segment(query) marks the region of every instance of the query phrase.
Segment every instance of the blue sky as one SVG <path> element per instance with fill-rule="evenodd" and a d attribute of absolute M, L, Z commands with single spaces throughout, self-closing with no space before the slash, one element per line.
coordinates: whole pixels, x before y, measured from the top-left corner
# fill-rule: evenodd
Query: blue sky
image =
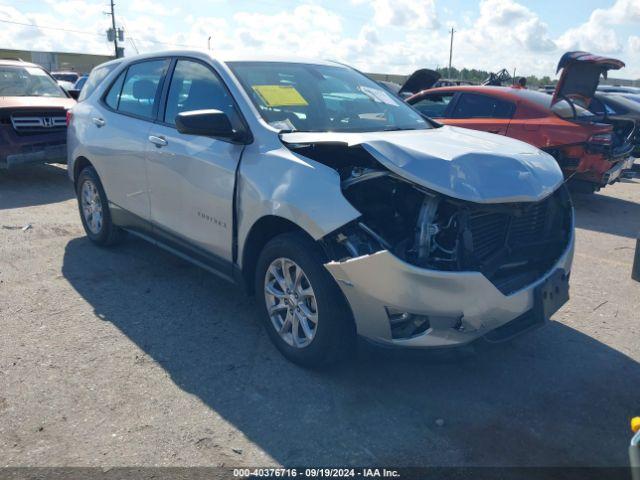
<path fill-rule="evenodd" d="M 448 62 L 448 30 L 452 25 L 456 30 L 453 65 L 492 70 L 517 68 L 521 74 L 554 75 L 554 68 L 561 54 L 568 50 L 581 49 L 619 57 L 628 64 L 616 77 L 640 78 L 640 0 L 346 0 L 191 0 L 187 2 L 172 0 L 118 0 L 116 6 L 120 26 L 125 28 L 127 39 L 125 45 L 127 54 L 182 47 L 206 48 L 208 35 L 212 35 L 213 50 L 225 53 L 276 53 L 328 58 L 344 61 L 364 70 L 388 73 L 409 73 L 416 68 L 442 66 Z M 0 21 L 5 20 L 0 31 L 0 46 L 10 48 L 111 53 L 111 48 L 103 36 L 111 20 L 103 13 L 108 7 L 108 0 L 0 0 Z M 74 31 L 51 30 L 43 27 L 52 27 Z M 18 24 L 37 24 L 38 28 Z"/>

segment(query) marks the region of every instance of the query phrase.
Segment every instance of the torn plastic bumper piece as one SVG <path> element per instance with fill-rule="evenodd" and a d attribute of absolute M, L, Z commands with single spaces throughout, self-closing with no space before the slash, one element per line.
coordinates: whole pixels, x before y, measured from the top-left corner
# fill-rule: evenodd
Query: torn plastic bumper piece
<path fill-rule="evenodd" d="M 470 342 L 523 316 L 535 307 L 536 290 L 560 270 L 568 280 L 574 252 L 574 239 L 573 234 L 564 252 L 554 266 L 543 276 L 533 283 L 509 295 L 504 295 L 480 272 L 464 272 L 429 270 L 406 263 L 386 250 L 348 260 L 328 262 L 325 266 L 337 282 L 350 304 L 355 320 L 358 334 L 372 341 L 389 346 L 412 347 L 442 347 L 462 345 Z M 427 329 L 407 338 L 394 338 L 389 311 L 407 313 L 414 316 L 428 317 L 429 325 Z"/>

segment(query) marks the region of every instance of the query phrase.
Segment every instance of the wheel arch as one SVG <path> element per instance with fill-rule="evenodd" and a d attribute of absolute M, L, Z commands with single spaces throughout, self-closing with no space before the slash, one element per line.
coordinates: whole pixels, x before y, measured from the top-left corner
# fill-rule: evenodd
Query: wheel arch
<path fill-rule="evenodd" d="M 79 156 L 74 160 L 73 167 L 73 178 L 74 186 L 78 187 L 77 186 L 77 180 L 82 170 L 88 166 L 94 166 L 87 158 L 83 156 Z"/>
<path fill-rule="evenodd" d="M 283 233 L 296 232 L 301 232 L 313 241 L 315 241 L 309 233 L 297 224 L 283 217 L 275 215 L 265 215 L 257 220 L 251 228 L 247 236 L 240 254 L 242 280 L 247 293 L 254 294 L 254 277 L 258 259 L 264 247 L 270 240 Z"/>

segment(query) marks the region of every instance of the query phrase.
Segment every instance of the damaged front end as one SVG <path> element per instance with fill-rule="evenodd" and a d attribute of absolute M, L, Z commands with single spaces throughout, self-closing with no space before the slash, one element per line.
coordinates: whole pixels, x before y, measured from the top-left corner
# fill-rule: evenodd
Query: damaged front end
<path fill-rule="evenodd" d="M 343 195 L 362 214 L 359 218 L 324 237 L 322 243 L 331 260 L 326 266 L 337 281 L 351 304 L 360 334 L 379 342 L 412 346 L 444 346 L 466 343 L 532 311 L 535 304 L 533 286 L 542 282 L 560 267 L 562 282 L 567 283 L 573 242 L 572 205 L 564 185 L 539 201 L 494 203 L 479 203 L 452 197 L 417 184 L 384 167 L 363 146 L 334 143 L 288 145 L 296 153 L 331 166 L 339 173 Z M 522 319 L 524 330 L 540 319 Z"/>

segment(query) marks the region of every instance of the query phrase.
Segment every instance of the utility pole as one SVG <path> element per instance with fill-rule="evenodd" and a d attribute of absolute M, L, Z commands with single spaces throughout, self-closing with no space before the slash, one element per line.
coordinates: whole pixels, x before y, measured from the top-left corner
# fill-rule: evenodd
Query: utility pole
<path fill-rule="evenodd" d="M 116 25 L 114 9 L 114 1 L 110 0 L 111 13 L 112 21 L 113 34 L 114 50 L 115 58 L 118 58 L 118 45 L 117 40 L 118 33 L 116 29 Z"/>
<path fill-rule="evenodd" d="M 450 45 L 449 68 L 448 66 L 448 77 L 451 78 L 452 57 L 453 39 L 453 38 L 455 31 L 453 27 L 452 27 L 450 31 L 451 36 Z"/>

